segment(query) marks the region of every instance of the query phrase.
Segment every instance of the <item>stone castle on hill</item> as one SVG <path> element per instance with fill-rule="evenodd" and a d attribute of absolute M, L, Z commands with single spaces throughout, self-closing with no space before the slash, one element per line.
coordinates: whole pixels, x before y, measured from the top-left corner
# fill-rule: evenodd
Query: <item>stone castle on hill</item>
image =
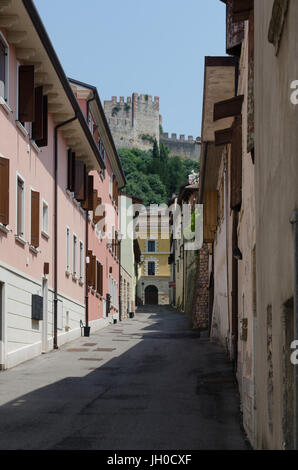
<path fill-rule="evenodd" d="M 187 139 L 182 134 L 178 140 L 176 133 L 169 137 L 168 133 L 161 133 L 162 118 L 160 114 L 159 97 L 153 99 L 151 95 L 133 93 L 132 97 L 128 97 L 126 102 L 123 96 L 118 101 L 116 95 L 109 101 L 104 101 L 104 110 L 117 148 L 138 148 L 142 150 L 151 150 L 155 139 L 168 146 L 170 150 L 170 156 L 178 156 L 198 161 L 200 157 L 201 149 L 201 141 L 199 137 L 195 141 L 191 135 Z"/>

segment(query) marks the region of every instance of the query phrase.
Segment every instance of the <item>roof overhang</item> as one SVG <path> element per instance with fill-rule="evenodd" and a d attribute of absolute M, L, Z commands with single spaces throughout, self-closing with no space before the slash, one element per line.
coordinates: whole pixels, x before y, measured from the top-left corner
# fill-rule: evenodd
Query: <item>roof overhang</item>
<path fill-rule="evenodd" d="M 72 89 L 81 94 L 86 93 L 85 97 L 89 102 L 90 111 L 98 126 L 100 135 L 104 146 L 110 157 L 110 160 L 113 172 L 116 176 L 120 188 L 126 185 L 126 180 L 113 138 L 103 109 L 99 95 L 96 87 L 74 79 L 70 78 L 69 79 Z"/>
<path fill-rule="evenodd" d="M 35 84 L 43 87 L 43 93 L 48 96 L 49 112 L 53 117 L 55 123 L 60 124 L 76 116 L 76 120 L 60 129 L 68 144 L 73 150 L 78 158 L 84 162 L 88 169 L 101 169 L 105 166 L 77 101 L 43 24 L 32 0 L 7 0 L 0 3 L 0 27 L 3 31 L 9 43 L 15 46 L 17 59 L 23 64 L 34 65 L 35 69 Z"/>
<path fill-rule="evenodd" d="M 214 121 L 214 105 L 221 101 L 230 99 L 235 96 L 237 59 L 227 56 L 225 57 L 205 57 L 204 82 L 203 107 L 202 124 L 202 147 L 200 177 L 200 185 L 199 202 L 203 203 L 205 190 L 212 190 L 217 189 L 217 181 L 222 152 L 225 146 L 221 145 L 215 145 L 215 132 L 230 128 L 232 126 L 234 118 L 231 117 Z"/>

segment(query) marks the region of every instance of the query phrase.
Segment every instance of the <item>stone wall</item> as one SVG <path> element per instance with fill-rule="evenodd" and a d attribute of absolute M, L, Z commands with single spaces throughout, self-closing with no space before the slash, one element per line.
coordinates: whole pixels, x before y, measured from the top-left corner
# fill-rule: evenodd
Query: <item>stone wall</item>
<path fill-rule="evenodd" d="M 209 254 L 208 245 L 204 244 L 199 253 L 197 264 L 196 283 L 192 313 L 192 323 L 194 328 L 202 330 L 207 330 L 209 326 Z"/>
<path fill-rule="evenodd" d="M 186 141 L 185 135 L 180 135 L 179 139 L 177 138 L 177 134 L 172 134 L 170 138 L 168 133 L 162 133 L 160 137 L 160 142 L 167 146 L 169 148 L 170 152 L 169 156 L 179 156 L 182 158 L 188 158 L 195 161 L 199 161 L 201 153 L 201 139 L 197 137 L 195 141 L 192 135 L 188 137 Z"/>

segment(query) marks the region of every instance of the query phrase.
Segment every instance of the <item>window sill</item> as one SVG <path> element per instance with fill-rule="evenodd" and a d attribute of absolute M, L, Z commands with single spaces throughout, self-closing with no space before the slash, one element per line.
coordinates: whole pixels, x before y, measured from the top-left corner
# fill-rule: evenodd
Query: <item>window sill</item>
<path fill-rule="evenodd" d="M 1 223 L 0 224 L 0 231 L 1 231 L 6 234 L 11 232 L 11 228 L 10 230 L 9 227 L 4 225 Z"/>
<path fill-rule="evenodd" d="M 37 153 L 41 153 L 41 150 L 37 145 L 35 141 L 31 139 L 30 141 L 31 147 L 35 148 L 34 149 Z"/>
<path fill-rule="evenodd" d="M 79 279 L 79 285 L 82 286 L 84 285 L 84 281 L 81 279 Z"/>
<path fill-rule="evenodd" d="M 46 239 L 47 241 L 50 237 L 50 235 L 46 232 L 44 231 L 41 231 L 41 233 L 42 237 Z"/>
<path fill-rule="evenodd" d="M 74 274 L 72 275 L 72 279 L 75 283 L 76 282 L 78 281 L 78 277 Z"/>
<path fill-rule="evenodd" d="M 6 112 L 8 114 L 12 113 L 12 110 L 6 102 L 4 98 L 2 97 L 0 97 L 0 104 Z"/>
<path fill-rule="evenodd" d="M 23 245 L 24 247 L 27 243 L 26 240 L 22 237 L 18 235 L 15 235 L 15 238 L 16 242 L 17 242 Z"/>
<path fill-rule="evenodd" d="M 40 250 L 32 245 L 29 245 L 29 247 L 30 251 L 37 255 L 39 252 L 40 254 Z"/>
<path fill-rule="evenodd" d="M 71 273 L 67 268 L 65 273 L 68 278 L 70 277 Z"/>
<path fill-rule="evenodd" d="M 20 121 L 16 120 L 16 125 L 18 128 L 22 133 L 26 138 L 29 134 L 27 130 L 22 124 Z"/>

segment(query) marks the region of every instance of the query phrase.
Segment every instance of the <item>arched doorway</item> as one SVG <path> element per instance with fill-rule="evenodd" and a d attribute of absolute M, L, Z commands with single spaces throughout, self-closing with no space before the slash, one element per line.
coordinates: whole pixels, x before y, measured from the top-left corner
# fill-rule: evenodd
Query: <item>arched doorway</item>
<path fill-rule="evenodd" d="M 158 303 L 158 290 L 156 286 L 150 285 L 146 287 L 145 292 L 145 304 L 148 305 L 157 305 Z"/>

